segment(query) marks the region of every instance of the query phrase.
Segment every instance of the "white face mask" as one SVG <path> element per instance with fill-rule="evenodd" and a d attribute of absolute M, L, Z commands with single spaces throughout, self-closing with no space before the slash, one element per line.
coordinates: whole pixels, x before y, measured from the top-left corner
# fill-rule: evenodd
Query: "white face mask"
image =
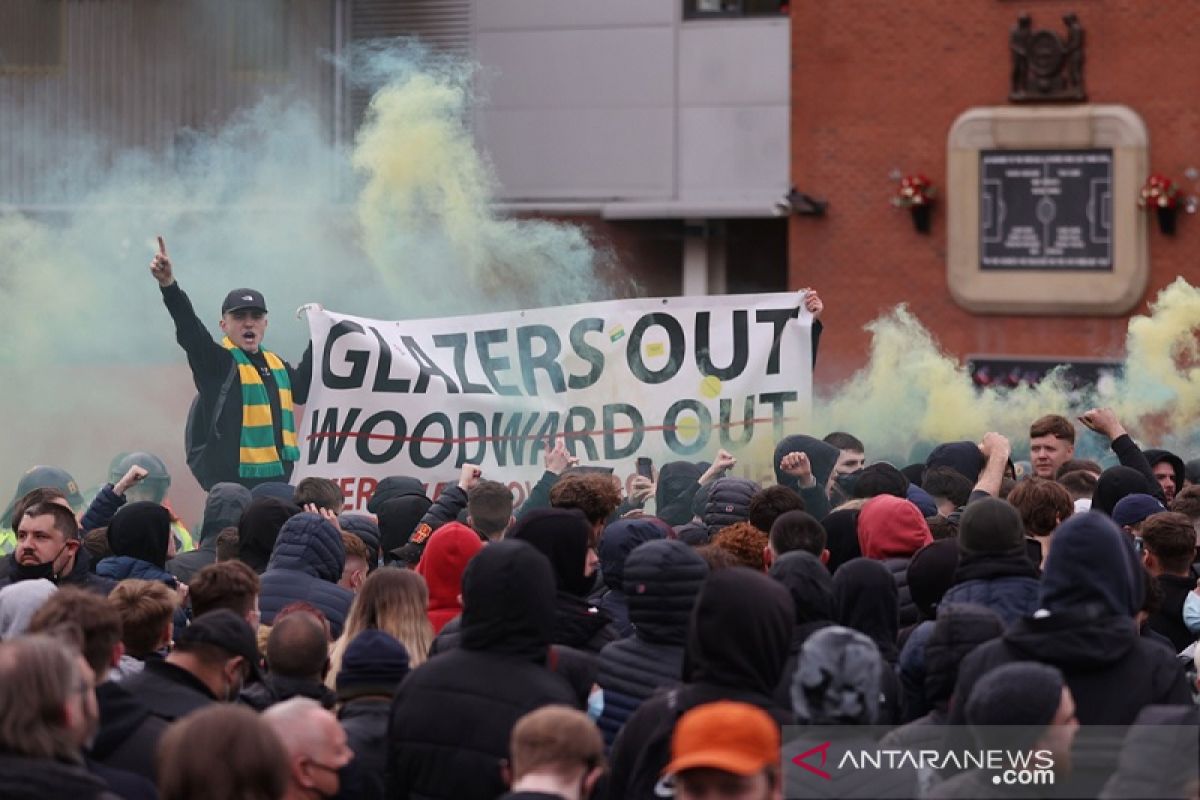
<path fill-rule="evenodd" d="M 1194 635 L 1200 635 L 1200 596 L 1193 591 L 1188 593 L 1183 608 L 1183 620 L 1189 631 Z"/>

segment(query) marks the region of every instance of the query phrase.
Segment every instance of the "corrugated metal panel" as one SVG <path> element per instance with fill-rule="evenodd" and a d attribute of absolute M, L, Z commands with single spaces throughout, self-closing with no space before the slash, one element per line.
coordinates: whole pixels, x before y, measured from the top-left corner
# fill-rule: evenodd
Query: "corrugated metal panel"
<path fill-rule="evenodd" d="M 187 144 L 187 131 L 214 131 L 240 110 L 271 94 L 304 99 L 320 112 L 332 139 L 335 71 L 326 56 L 333 50 L 333 0 L 286 0 L 285 11 L 262 5 L 267 15 L 256 21 L 258 40 L 272 42 L 276 50 L 266 59 L 248 65 L 234 58 L 239 9 L 247 0 L 65 0 L 65 54 L 58 69 L 0 74 L 0 202 L 24 207 L 74 202 L 90 176 L 80 175 L 74 154 L 82 147 L 92 148 L 103 159 L 134 147 L 166 155 Z M 282 28 L 270 29 L 277 19 Z"/>
<path fill-rule="evenodd" d="M 350 30 L 351 40 L 358 41 L 413 36 L 418 37 L 434 51 L 470 58 L 473 50 L 472 27 L 472 0 L 352 0 Z M 355 130 L 361 122 L 371 95 L 367 90 L 357 89 L 351 92 L 351 118 Z"/>

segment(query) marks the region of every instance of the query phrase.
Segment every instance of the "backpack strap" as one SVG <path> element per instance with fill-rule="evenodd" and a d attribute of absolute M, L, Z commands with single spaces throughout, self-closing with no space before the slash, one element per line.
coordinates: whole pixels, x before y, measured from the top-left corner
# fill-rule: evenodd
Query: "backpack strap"
<path fill-rule="evenodd" d="M 231 390 L 233 382 L 238 373 L 237 362 L 231 358 L 231 364 L 230 369 L 217 395 L 214 408 L 211 417 L 207 440 L 220 439 L 220 434 L 218 430 L 218 423 L 226 400 Z"/>

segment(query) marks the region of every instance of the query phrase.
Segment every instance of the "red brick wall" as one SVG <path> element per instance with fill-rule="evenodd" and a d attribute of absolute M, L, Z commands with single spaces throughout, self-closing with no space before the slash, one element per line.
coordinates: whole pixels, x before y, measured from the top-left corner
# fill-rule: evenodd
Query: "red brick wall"
<path fill-rule="evenodd" d="M 1126 318 L 973 315 L 956 305 L 947 288 L 945 207 L 956 199 L 945 195 L 946 139 L 955 117 L 972 106 L 1006 105 L 1009 79 L 1008 32 L 1021 11 L 1032 13 L 1034 30 L 1048 28 L 1063 33 L 1062 15 L 1075 10 L 1086 32 L 1085 80 L 1090 102 L 1128 105 L 1141 115 L 1150 131 L 1150 169 L 1169 175 L 1191 193 L 1200 193 L 1182 175 L 1187 166 L 1200 166 L 1200 60 L 1195 51 L 1200 19 L 1192 0 L 1038 0 L 1024 4 L 994 0 L 907 0 L 903 2 L 839 0 L 792 4 L 792 176 L 797 188 L 830 201 L 826 218 L 794 217 L 790 229 L 790 285 L 818 287 L 828 307 L 819 381 L 839 380 L 864 363 L 869 339 L 861 326 L 896 304 L 905 301 L 950 352 L 1081 357 L 1120 355 L 1123 346 Z M 1144 313 L 1147 301 L 1178 275 L 1200 281 L 1195 250 L 1200 241 L 1200 220 L 1183 216 L 1173 239 L 1150 227 L 1150 288 L 1133 313 Z M 888 177 L 891 170 L 927 174 L 941 190 L 930 236 L 915 234 L 907 212 L 888 205 L 896 186 Z"/>

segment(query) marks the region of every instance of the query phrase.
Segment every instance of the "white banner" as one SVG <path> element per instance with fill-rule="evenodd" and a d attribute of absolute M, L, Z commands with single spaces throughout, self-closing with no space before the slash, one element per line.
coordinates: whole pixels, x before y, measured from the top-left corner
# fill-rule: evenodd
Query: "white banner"
<path fill-rule="evenodd" d="M 811 318 L 798 293 L 626 300 L 441 319 L 378 321 L 311 308 L 308 313 L 313 349 L 313 385 L 299 425 L 301 453 L 293 481 L 314 475 L 338 481 L 347 497 L 347 509 L 363 509 L 379 478 L 407 474 L 428 483 L 435 497 L 443 484 L 455 481 L 463 463 L 479 464 L 484 477 L 509 482 L 519 503 L 541 475 L 545 444 L 561 434 L 568 450 L 584 464 L 613 467 L 619 478 L 631 479 L 637 456 L 649 456 L 659 464 L 674 460 L 710 460 L 719 447 L 757 459 L 769 474 L 771 447 L 786 433 L 805 429 L 811 405 Z"/>

